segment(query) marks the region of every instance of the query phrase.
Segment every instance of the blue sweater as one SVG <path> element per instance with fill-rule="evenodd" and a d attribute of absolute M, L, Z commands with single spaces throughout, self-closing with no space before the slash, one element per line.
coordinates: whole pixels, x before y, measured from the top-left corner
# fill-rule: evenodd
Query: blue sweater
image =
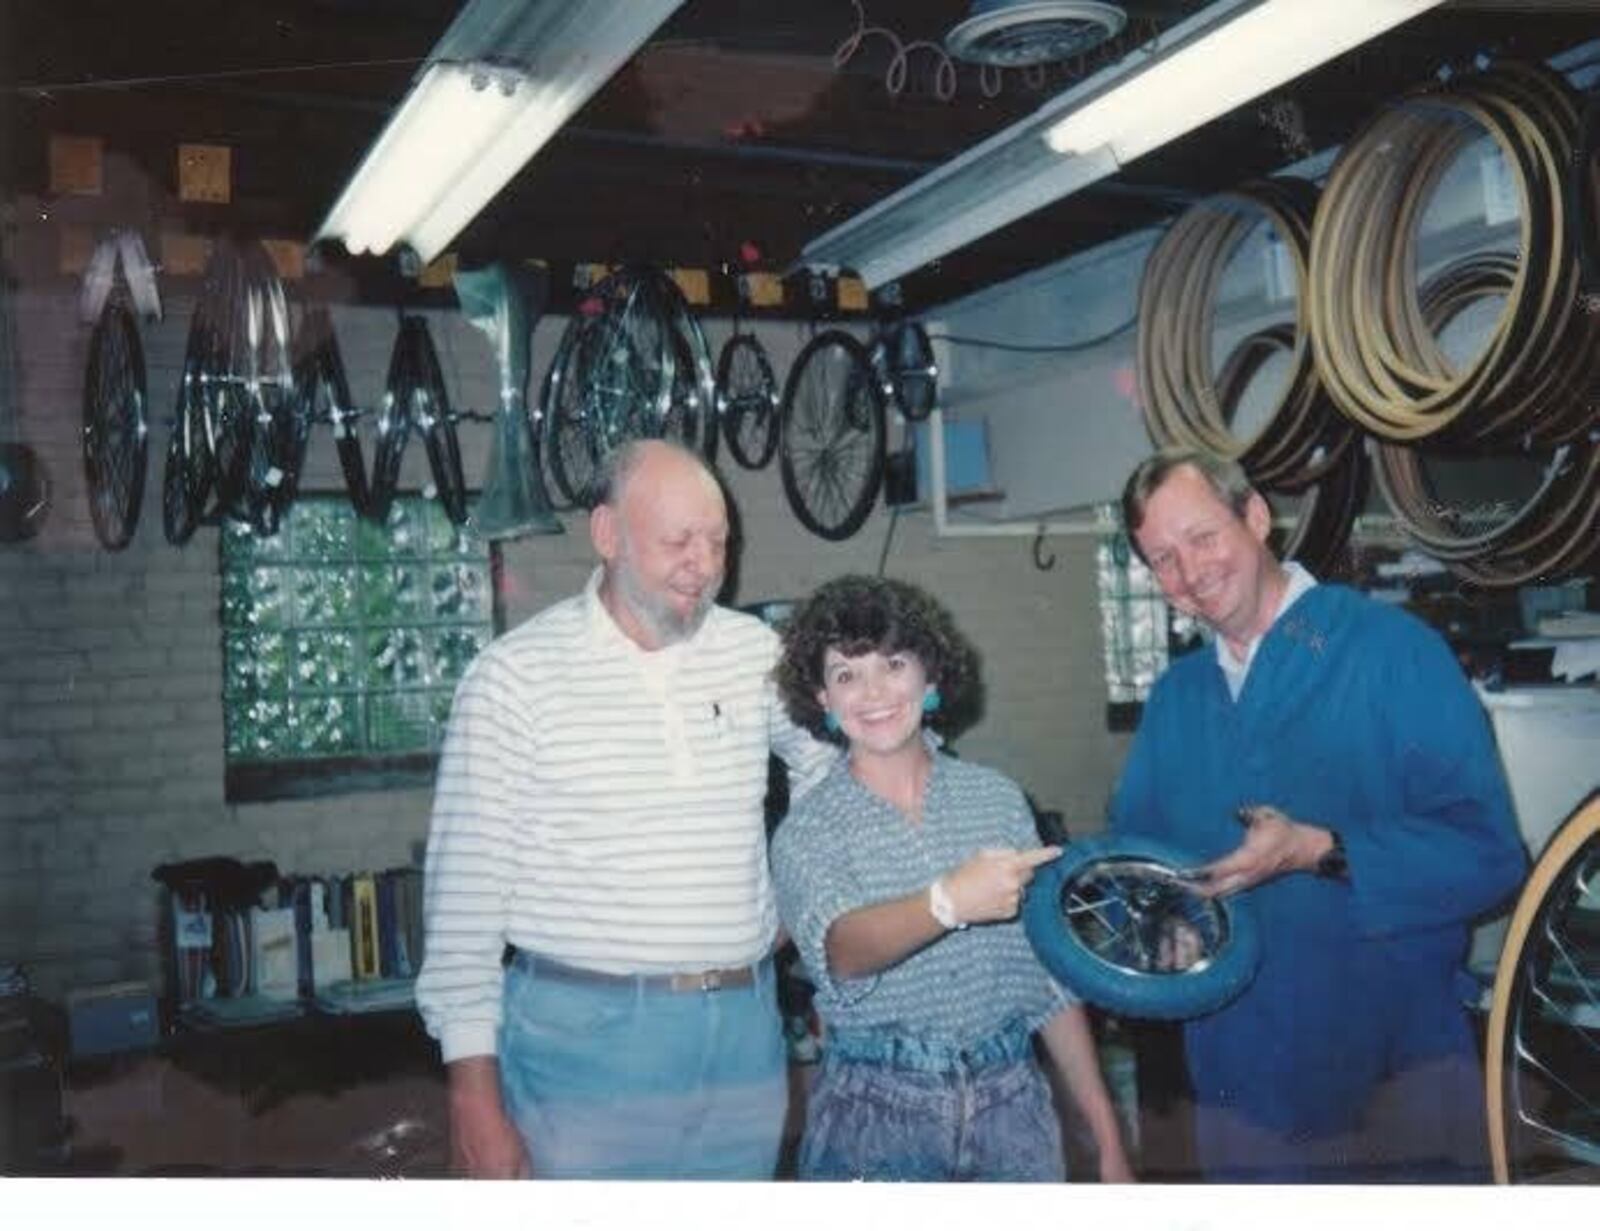
<path fill-rule="evenodd" d="M 1263 637 L 1239 700 L 1231 699 L 1215 655 L 1195 652 L 1173 664 L 1154 689 L 1111 806 L 1114 828 L 1159 837 L 1205 860 L 1221 856 L 1243 840 L 1236 812 L 1242 804 L 1264 804 L 1341 833 L 1351 866 L 1348 884 L 1295 872 L 1248 892 L 1262 926 L 1264 953 L 1259 975 L 1243 997 L 1186 1027 L 1186 1047 L 1199 1110 L 1197 1147 L 1208 1176 L 1227 1179 L 1458 1178 L 1441 1163 L 1463 1167 L 1481 1153 L 1481 1094 L 1457 980 L 1472 918 L 1501 904 L 1518 885 L 1527 863 L 1485 714 L 1448 649 L 1436 634 L 1410 615 L 1338 586 L 1321 585 L 1302 596 Z M 1376 1126 L 1374 1100 L 1401 1089 L 1399 1114 Z"/>

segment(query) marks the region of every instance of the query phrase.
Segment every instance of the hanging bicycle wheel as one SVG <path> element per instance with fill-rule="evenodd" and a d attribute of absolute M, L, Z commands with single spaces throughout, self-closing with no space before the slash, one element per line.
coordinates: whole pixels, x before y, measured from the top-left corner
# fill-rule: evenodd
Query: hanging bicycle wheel
<path fill-rule="evenodd" d="M 725 344 L 719 356 L 716 383 L 717 407 L 730 452 L 741 467 L 758 471 L 768 465 L 777 449 L 780 399 L 775 378 L 765 349 L 753 335 L 735 333 Z"/>
<path fill-rule="evenodd" d="M 598 460 L 588 422 L 589 406 L 578 380 L 578 350 L 584 345 L 585 317 L 575 314 L 567 327 L 546 374 L 540 397 L 540 438 L 542 457 L 561 508 L 591 507 Z"/>
<path fill-rule="evenodd" d="M 673 348 L 671 403 L 660 434 L 698 452 L 709 461 L 714 459 L 718 442 L 717 381 L 708 343 L 700 324 L 675 280 L 661 272 L 654 272 L 654 293 L 660 298 L 660 310 L 667 325 L 669 345 Z"/>
<path fill-rule="evenodd" d="M 934 407 L 937 389 L 937 368 L 925 328 L 916 321 L 898 321 L 884 329 L 875 345 L 875 357 L 887 382 L 896 406 L 908 421 L 919 421 L 926 419 Z"/>
<path fill-rule="evenodd" d="M 193 498 L 187 480 L 187 456 L 183 441 L 182 420 L 174 423 L 164 458 L 162 489 L 163 532 L 169 543 L 180 547 L 191 538 L 200 521 L 200 508 Z"/>
<path fill-rule="evenodd" d="M 1600 1178 L 1600 794 L 1592 794 L 1555 833 L 1531 873 L 1513 914 L 1497 969 L 1486 1044 L 1486 1083 L 1492 1166 L 1497 1183 L 1542 1179 L 1595 1181 Z"/>
<path fill-rule="evenodd" d="M 206 320 L 206 302 L 203 295 L 191 318 L 184 359 L 164 461 L 162 496 L 163 530 L 168 542 L 177 547 L 189 541 L 199 524 L 213 482 L 214 462 L 205 420 L 206 376 L 210 330 Z"/>
<path fill-rule="evenodd" d="M 366 516 L 377 523 L 385 522 L 398 489 L 404 450 L 414 429 L 422 435 L 437 497 L 454 523 L 461 524 L 466 520 L 466 494 L 454 424 L 436 353 L 425 318 L 407 315 L 402 321 L 391 356 L 368 493 Z"/>
<path fill-rule="evenodd" d="M 860 528 L 875 503 L 882 481 L 885 459 L 885 408 L 866 350 L 852 335 L 831 329 L 815 336 L 799 354 L 786 382 L 780 413 L 780 472 L 786 497 L 800 522 L 819 537 L 836 541 L 847 539 Z"/>
<path fill-rule="evenodd" d="M 1126 1016 L 1153 1019 L 1186 1019 L 1212 1012 L 1235 998 L 1254 978 L 1260 955 L 1258 932 L 1248 905 L 1235 898 L 1206 898 L 1179 871 L 1193 862 L 1166 844 L 1134 836 L 1109 835 L 1068 844 L 1061 857 L 1042 869 L 1030 884 L 1022 911 L 1025 930 L 1040 960 L 1055 977 L 1088 1002 Z"/>
<path fill-rule="evenodd" d="M 249 294 L 245 262 L 241 252 L 229 242 L 219 241 L 207 266 L 201 300 L 196 309 L 196 323 L 190 332 L 191 355 L 186 355 L 186 371 L 192 358 L 198 371 L 199 404 L 205 435 L 205 450 L 210 460 L 209 503 L 203 505 L 202 521 L 214 522 L 231 513 L 240 517 L 248 514 L 244 501 L 257 409 L 250 396 Z"/>
<path fill-rule="evenodd" d="M 89 506 L 96 535 L 107 551 L 122 550 L 132 540 L 138 524 L 146 477 L 148 444 L 146 369 L 135 320 L 119 297 L 113 296 L 103 307 L 91 337 L 83 391 L 82 447 Z"/>
<path fill-rule="evenodd" d="M 593 452 L 602 460 L 629 438 L 665 436 L 673 401 L 673 385 L 678 354 L 665 313 L 665 301 L 650 270 L 623 270 L 609 278 L 594 292 L 603 310 L 581 329 L 572 372 L 574 391 L 583 397 Z"/>
<path fill-rule="evenodd" d="M 354 407 L 338 341 L 327 309 L 319 304 L 306 311 L 300 330 L 302 352 L 295 369 L 295 391 L 299 408 L 295 419 L 309 430 L 312 424 L 327 422 L 332 430 L 336 453 L 350 503 L 358 515 L 364 516 L 368 500 L 367 466 L 357 428 L 361 412 Z"/>
<path fill-rule="evenodd" d="M 306 441 L 306 426 L 298 420 L 299 402 L 294 395 L 287 298 L 270 257 L 260 243 L 252 243 L 243 250 L 242 308 L 244 319 L 243 348 L 230 354 L 229 381 L 242 382 L 242 394 L 250 419 L 243 487 L 235 508 L 230 511 L 265 538 L 275 534 L 292 500 Z"/>
<path fill-rule="evenodd" d="M 465 525 L 468 519 L 467 494 L 457 432 L 436 350 L 425 322 L 419 319 L 415 343 L 415 361 L 421 387 L 427 394 L 420 402 L 417 424 L 422 436 L 436 496 L 453 525 Z"/>

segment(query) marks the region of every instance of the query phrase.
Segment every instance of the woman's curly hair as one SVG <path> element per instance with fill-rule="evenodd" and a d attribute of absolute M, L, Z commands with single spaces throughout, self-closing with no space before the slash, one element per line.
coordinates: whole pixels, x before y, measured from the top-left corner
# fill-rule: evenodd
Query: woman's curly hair
<path fill-rule="evenodd" d="M 921 588 L 899 580 L 849 574 L 825 583 L 797 607 L 782 628 L 782 654 L 773 675 L 790 718 L 816 735 L 842 744 L 842 737 L 827 730 L 817 695 L 823 687 L 824 654 L 830 648 L 850 658 L 872 652 L 914 654 L 943 697 L 939 709 L 926 717 L 927 724 L 947 735 L 971 723 L 981 707 L 977 652 L 957 627 L 946 609 Z"/>

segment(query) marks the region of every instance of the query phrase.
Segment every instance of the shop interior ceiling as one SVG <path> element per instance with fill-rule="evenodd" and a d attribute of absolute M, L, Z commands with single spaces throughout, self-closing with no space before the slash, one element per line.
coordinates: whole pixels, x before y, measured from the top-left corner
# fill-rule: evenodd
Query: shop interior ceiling
<path fill-rule="evenodd" d="M 538 256 L 555 262 L 646 261 L 714 269 L 734 261 L 743 243 L 759 249 L 762 268 L 782 272 L 809 240 L 1028 113 L 1103 64 L 1109 50 L 1045 66 L 1030 78 L 1010 68 L 990 98 L 972 65 L 957 65 L 952 97 L 937 97 L 938 54 L 917 42 L 938 42 L 969 13 L 969 0 L 689 0 L 466 230 L 455 246 L 463 262 Z M 48 136 L 55 133 L 101 137 L 106 153 L 137 165 L 153 186 L 163 221 L 177 214 L 188 229 L 309 238 L 459 6 L 456 0 L 263 0 L 244 6 L 205 0 L 0 0 L 0 105 L 5 111 L 0 170 L 7 198 L 47 196 Z M 908 306 L 930 306 L 1172 216 L 1193 200 L 1342 141 L 1384 100 L 1447 69 L 1503 55 L 1541 59 L 1596 37 L 1600 0 L 1450 0 L 1439 8 L 1134 164 L 1112 178 L 999 231 L 902 280 Z M 178 206 L 173 199 L 178 141 L 226 145 L 233 152 L 230 204 Z M 1204 0 L 1125 0 L 1124 48 L 1203 9 Z M 907 50 L 905 87 L 897 96 L 887 87 L 896 43 Z M 875 28 L 841 67 L 835 54 L 862 26 Z M 153 218 L 104 220 L 146 226 Z"/>

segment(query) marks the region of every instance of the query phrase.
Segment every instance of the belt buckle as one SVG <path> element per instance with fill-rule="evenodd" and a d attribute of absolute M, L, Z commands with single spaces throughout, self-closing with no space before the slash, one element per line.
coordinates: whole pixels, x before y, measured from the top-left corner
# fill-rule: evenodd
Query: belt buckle
<path fill-rule="evenodd" d="M 720 991 L 723 986 L 723 973 L 718 970 L 709 970 L 702 973 L 699 977 L 699 987 L 702 992 L 713 992 Z"/>

